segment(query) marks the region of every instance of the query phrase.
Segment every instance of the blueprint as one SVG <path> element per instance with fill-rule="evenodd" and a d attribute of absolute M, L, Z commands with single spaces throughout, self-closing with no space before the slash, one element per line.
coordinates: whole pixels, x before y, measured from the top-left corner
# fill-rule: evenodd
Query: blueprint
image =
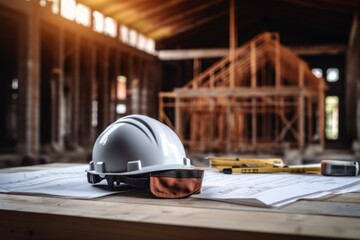
<path fill-rule="evenodd" d="M 360 190 L 360 176 L 354 177 L 330 177 L 318 175 L 304 174 L 277 173 L 263 174 L 224 174 L 210 169 L 205 171 L 201 194 L 192 195 L 192 197 L 212 200 L 223 201 L 241 204 L 272 207 L 279 207 L 301 199 L 317 198 L 329 194 L 340 194 Z M 0 173 L 0 192 L 5 193 L 16 193 L 34 195 L 48 195 L 68 198 L 89 199 L 131 190 L 131 188 L 122 185 L 115 191 L 111 191 L 106 188 L 106 183 L 104 180 L 101 185 L 94 186 L 88 183 L 85 171 L 89 165 L 76 166 L 29 172 L 9 173 Z"/>
<path fill-rule="evenodd" d="M 203 182 L 202 190 L 201 194 L 193 195 L 193 197 L 207 199 L 238 203 L 242 204 L 259 205 L 274 207 L 279 207 L 290 203 L 300 199 L 311 198 L 315 198 L 330 194 L 337 194 L 360 190 L 360 176 L 352 177 L 333 177 L 311 174 L 272 173 L 266 174 L 227 174 L 211 171 L 206 171 Z"/>
<path fill-rule="evenodd" d="M 5 193 L 23 193 L 35 195 L 51 195 L 69 198 L 88 199 L 104 196 L 120 192 L 118 191 L 109 191 L 106 187 L 106 182 L 104 181 L 103 185 L 93 186 L 87 182 L 87 178 L 85 170 L 88 168 L 88 165 L 82 165 L 71 167 L 57 168 L 46 170 L 28 172 L 10 173 L 0 173 L 0 192 Z"/>

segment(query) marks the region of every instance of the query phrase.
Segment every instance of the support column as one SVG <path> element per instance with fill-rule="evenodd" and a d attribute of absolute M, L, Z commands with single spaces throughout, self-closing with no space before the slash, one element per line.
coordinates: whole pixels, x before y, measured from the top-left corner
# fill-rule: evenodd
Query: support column
<path fill-rule="evenodd" d="M 347 51 L 346 80 L 346 116 L 347 136 L 349 139 L 353 139 L 353 149 L 357 158 L 360 159 L 360 67 L 359 69 L 360 61 L 360 10 L 354 14 L 353 21 L 350 33 L 349 42 Z M 354 106 L 356 106 L 356 111 L 354 111 Z M 356 132 L 354 131 L 354 127 L 356 127 Z"/>
<path fill-rule="evenodd" d="M 235 86 L 235 51 L 237 47 L 237 30 L 236 13 L 236 9 L 235 0 L 230 0 L 229 13 L 229 18 L 230 24 L 229 22 L 230 27 L 229 31 L 230 45 L 230 59 L 229 76 L 230 88 L 234 88 Z"/>
<path fill-rule="evenodd" d="M 193 78 L 197 77 L 197 75 L 198 77 L 201 71 L 201 60 L 197 58 L 195 59 L 193 59 Z"/>
<path fill-rule="evenodd" d="M 298 135 L 299 139 L 298 140 L 298 144 L 299 148 L 303 148 L 305 144 L 305 96 L 303 92 L 302 92 L 298 98 Z M 306 63 L 301 62 L 300 64 L 299 62 L 298 75 L 298 84 L 299 88 L 303 89 L 304 87 L 304 68 L 305 70 L 304 64 Z"/>
<path fill-rule="evenodd" d="M 110 80 L 111 95 L 110 106 L 110 120 L 111 122 L 115 121 L 117 117 L 116 108 L 118 99 L 117 98 L 117 78 L 120 74 L 120 61 L 121 61 L 119 52 L 116 52 L 114 56 L 114 61 L 113 70 L 114 68 L 113 76 Z"/>
<path fill-rule="evenodd" d="M 65 126 L 66 122 L 65 115 L 65 111 L 66 105 L 65 107 L 64 85 L 64 81 L 65 81 L 64 77 L 65 71 L 64 73 L 65 50 L 65 36 L 64 29 L 60 28 L 59 32 L 58 41 L 58 57 L 57 62 L 58 60 L 59 75 L 57 80 L 56 91 L 56 108 L 57 112 L 56 125 L 53 126 L 56 128 L 56 147 L 59 151 L 64 149 L 64 144 Z"/>
<path fill-rule="evenodd" d="M 74 149 L 78 148 L 79 144 L 79 133 L 80 105 L 80 70 L 80 37 L 77 33 L 75 36 L 74 48 L 73 69 L 73 76 L 72 105 L 73 103 L 72 110 L 72 114 L 71 119 L 72 117 L 71 126 L 71 140 L 72 146 Z"/>
<path fill-rule="evenodd" d="M 324 81 L 323 83 L 322 81 L 319 87 L 318 102 L 319 104 L 318 109 L 318 113 L 319 119 L 318 117 L 319 125 L 319 133 L 320 145 L 324 147 L 325 145 L 325 87 L 326 89 Z"/>
<path fill-rule="evenodd" d="M 104 129 L 107 127 L 110 122 L 109 120 L 110 114 L 109 109 L 110 111 L 110 97 L 109 76 L 109 51 L 110 51 L 109 47 L 105 46 L 103 60 L 103 72 L 101 81 L 102 81 L 102 92 L 103 97 L 98 101 L 102 101 L 102 108 L 104 109 L 100 109 L 103 119 L 101 128 Z"/>
<path fill-rule="evenodd" d="M 129 74 L 130 78 L 131 94 L 131 113 L 134 114 L 139 114 L 140 112 L 140 84 L 138 76 L 135 72 L 135 71 L 138 72 L 139 68 L 139 64 L 137 63 L 135 58 L 133 56 L 129 56 Z M 135 67 L 136 64 L 136 69 Z"/>
<path fill-rule="evenodd" d="M 181 140 L 184 140 L 184 135 L 182 129 L 182 119 L 180 105 L 181 107 L 180 102 L 181 99 L 176 93 L 175 98 L 175 122 L 174 120 L 175 131 L 178 135 Z M 191 125 L 192 126 L 194 126 L 193 122 Z M 195 141 L 193 140 L 195 139 L 191 138 L 192 141 Z M 191 131 L 194 131 L 192 128 Z M 196 113 L 195 114 L 196 116 Z M 193 115 L 194 117 L 194 114 Z"/>
<path fill-rule="evenodd" d="M 149 99 L 149 79 L 148 62 L 144 61 L 143 60 L 142 69 L 142 76 L 141 81 L 142 79 L 141 90 L 141 114 L 148 115 L 149 111 L 150 102 Z"/>
<path fill-rule="evenodd" d="M 280 87 L 282 86 L 281 79 L 281 57 L 280 40 L 278 35 L 276 35 L 275 42 L 275 87 Z"/>
<path fill-rule="evenodd" d="M 25 106 L 26 115 L 25 150 L 26 154 L 35 154 L 39 152 L 40 146 L 40 128 L 39 124 L 40 94 L 40 75 L 39 71 L 40 59 L 40 22 L 39 9 L 40 7 L 37 1 L 32 1 L 30 6 L 32 9 L 29 14 L 27 24 L 27 37 L 28 41 L 27 56 L 27 84 L 26 98 L 27 100 Z"/>
<path fill-rule="evenodd" d="M 90 125 L 91 129 L 89 145 L 90 146 L 93 141 L 95 141 L 96 138 L 98 134 L 98 98 L 97 89 L 98 87 L 96 75 L 96 68 L 97 60 L 96 62 L 97 54 L 97 47 L 95 43 L 91 41 L 90 46 L 90 84 L 90 101 L 89 105 L 88 105 L 91 110 L 90 111 Z"/>
<path fill-rule="evenodd" d="M 303 149 L 305 144 L 304 139 L 305 141 L 305 110 L 304 105 L 305 107 L 304 99 L 304 95 L 302 92 L 298 98 L 298 135 L 299 137 L 298 142 L 299 148 Z"/>

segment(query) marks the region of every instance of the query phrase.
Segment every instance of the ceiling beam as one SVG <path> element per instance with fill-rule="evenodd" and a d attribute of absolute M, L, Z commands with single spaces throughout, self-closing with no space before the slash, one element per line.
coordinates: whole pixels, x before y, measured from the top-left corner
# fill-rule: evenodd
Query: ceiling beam
<path fill-rule="evenodd" d="M 189 9 L 190 10 L 180 12 L 177 14 L 167 18 L 161 21 L 157 21 L 157 23 L 153 25 L 148 29 L 144 30 L 146 31 L 144 32 L 148 34 L 164 26 L 173 24 L 174 23 L 179 21 L 180 20 L 185 19 L 198 12 L 205 10 L 210 7 L 219 3 L 223 1 L 224 0 L 212 0 L 214 1 L 205 2 L 202 4 L 196 7 Z"/>
<path fill-rule="evenodd" d="M 295 5 L 306 7 L 312 9 L 316 9 L 324 11 L 332 12 L 347 13 L 349 12 L 349 9 L 345 8 L 342 6 L 336 6 L 332 4 L 327 4 L 320 2 L 312 1 L 306 2 L 308 1 L 294 0 L 280 0 L 283 2 Z"/>
<path fill-rule="evenodd" d="M 99 7 L 99 10 L 105 15 L 110 16 L 118 20 L 116 16 L 116 13 L 125 11 L 125 12 L 141 2 L 143 1 L 141 0 L 132 0 L 130 1 L 113 1 L 113 3 L 106 6 L 100 9 Z"/>
<path fill-rule="evenodd" d="M 155 1 L 157 0 L 153 0 L 151 1 L 145 1 L 132 6 L 133 7 L 129 7 L 122 11 L 118 11 L 117 13 L 114 13 L 113 17 L 118 20 L 127 25 L 129 25 L 129 18 L 137 18 L 138 21 L 141 18 L 138 18 L 138 14 L 144 11 L 146 11 L 146 9 L 151 9 L 154 5 L 158 5 L 160 3 Z"/>
<path fill-rule="evenodd" d="M 215 48 L 211 49 L 197 49 L 163 50 L 158 50 L 158 58 L 161 60 L 183 60 L 194 59 L 217 58 L 221 58 L 229 53 L 229 48 Z M 299 55 L 320 55 L 324 54 L 331 55 L 343 53 L 345 52 L 347 48 L 346 45 L 338 44 L 325 44 L 323 45 L 300 45 L 288 46 L 292 51 Z"/>
<path fill-rule="evenodd" d="M 343 44 L 324 44 L 320 45 L 296 45 L 288 46 L 291 50 L 299 55 L 333 55 L 340 54 L 346 52 L 347 46 Z"/>
<path fill-rule="evenodd" d="M 182 0 L 171 0 L 173 1 L 168 1 L 161 3 L 163 4 L 158 4 L 147 9 L 138 14 L 137 16 L 131 17 L 128 19 L 128 23 L 136 28 L 137 27 L 142 27 L 143 23 L 146 24 L 147 21 L 139 21 L 139 19 L 145 19 L 154 15 L 158 15 L 163 12 L 167 12 L 167 9 L 171 7 L 173 7 L 182 2 Z"/>
<path fill-rule="evenodd" d="M 220 48 L 216 49 L 193 49 L 173 50 L 159 50 L 158 52 L 158 56 L 160 60 L 179 60 L 194 59 L 215 58 L 220 58 L 228 54 L 229 50 L 228 48 Z"/>
<path fill-rule="evenodd" d="M 208 17 L 202 18 L 198 20 L 193 19 L 185 22 L 181 24 L 177 23 L 170 26 L 164 27 L 156 31 L 149 33 L 148 36 L 156 40 L 159 39 L 167 38 L 168 37 L 172 37 L 189 30 L 208 23 L 228 13 L 228 9 L 224 10 L 226 11 L 221 11 L 216 14 L 213 14 Z"/>

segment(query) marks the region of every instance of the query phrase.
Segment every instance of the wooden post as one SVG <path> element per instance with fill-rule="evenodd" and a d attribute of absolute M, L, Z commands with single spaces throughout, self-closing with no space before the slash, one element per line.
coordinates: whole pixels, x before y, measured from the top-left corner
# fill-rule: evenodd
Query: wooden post
<path fill-rule="evenodd" d="M 230 61 L 229 74 L 230 78 L 229 80 L 230 84 L 230 88 L 234 88 L 235 86 L 235 51 L 237 47 L 237 28 L 236 15 L 236 11 L 235 0 L 230 0 L 229 18 L 230 26 L 229 32 L 230 32 L 229 36 L 230 42 Z"/>
<path fill-rule="evenodd" d="M 305 125 L 305 121 L 304 100 L 304 96 L 302 92 L 298 98 L 298 132 L 299 134 L 298 145 L 301 150 L 304 146 L 304 141 Z"/>
<path fill-rule="evenodd" d="M 116 52 L 114 56 L 114 64 L 113 62 L 114 73 L 113 78 L 110 79 L 111 85 L 110 83 L 111 89 L 110 112 L 110 120 L 111 122 L 116 120 L 117 116 L 116 109 L 117 103 L 118 105 L 117 92 L 117 78 L 120 74 L 120 60 L 121 62 L 120 56 L 120 52 Z"/>
<path fill-rule="evenodd" d="M 39 124 L 40 118 L 39 120 L 40 98 L 39 94 L 40 88 L 40 74 L 39 70 L 40 60 L 40 22 L 39 9 L 40 7 L 37 1 L 30 2 L 32 10 L 28 16 L 27 27 L 27 37 L 28 41 L 27 56 L 27 86 L 26 99 L 27 99 L 25 107 L 26 115 L 25 151 L 25 152 L 30 154 L 34 154 L 38 153 L 40 147 Z"/>
<path fill-rule="evenodd" d="M 78 147 L 79 139 L 79 121 L 80 115 L 79 117 L 80 111 L 79 112 L 80 92 L 80 36 L 77 34 L 75 34 L 74 52 L 73 67 L 73 80 L 72 109 L 72 114 L 71 119 L 72 117 L 71 126 L 71 138 L 72 136 L 71 143 L 74 145 L 72 146 L 76 148 Z"/>
<path fill-rule="evenodd" d="M 181 98 L 177 95 L 175 95 L 175 120 L 174 124 L 175 126 L 175 130 L 178 135 L 180 139 L 183 139 L 182 124 L 182 118 L 180 106 L 180 102 Z M 194 126 L 193 123 L 192 126 Z"/>
<path fill-rule="evenodd" d="M 313 112 L 312 105 L 312 96 L 310 95 L 311 96 L 307 96 L 307 106 L 308 122 L 308 143 L 311 144 L 313 140 L 312 138 L 313 132 L 313 127 L 312 110 Z"/>
<path fill-rule="evenodd" d="M 280 47 L 280 41 L 278 37 L 278 35 L 275 40 L 275 87 L 280 87 L 281 85 L 281 62 Z"/>
<path fill-rule="evenodd" d="M 301 88 L 305 87 L 304 86 L 304 68 L 305 70 L 304 63 L 302 62 L 300 62 L 298 66 L 298 75 L 299 73 L 298 80 L 298 86 Z"/>
<path fill-rule="evenodd" d="M 200 74 L 201 70 L 201 63 L 200 59 L 196 58 L 194 59 L 193 60 L 193 78 L 195 78 Z"/>
<path fill-rule="evenodd" d="M 230 152 L 232 147 L 232 136 L 234 127 L 234 123 L 233 104 L 233 99 L 232 97 L 228 97 L 227 99 L 226 116 L 226 152 Z"/>
<path fill-rule="evenodd" d="M 257 72 L 256 55 L 256 47 L 255 42 L 251 42 L 250 47 L 250 59 L 251 77 L 251 88 L 256 88 L 257 84 Z"/>
<path fill-rule="evenodd" d="M 149 111 L 149 94 L 150 96 L 149 89 L 149 71 L 148 62 L 144 61 L 143 60 L 141 67 L 142 67 L 141 72 L 142 72 L 141 83 L 142 81 L 141 88 L 141 107 L 140 109 L 142 114 L 148 115 Z"/>
<path fill-rule="evenodd" d="M 346 116 L 345 114 L 344 120 L 346 128 L 346 135 L 348 139 L 354 139 L 356 142 L 352 145 L 358 149 L 360 145 L 360 122 L 359 117 L 360 113 L 359 110 L 355 111 L 355 109 L 360 109 L 360 107 L 355 108 L 354 106 L 359 105 L 360 101 L 360 88 L 359 84 L 360 80 L 360 72 L 359 68 L 360 62 L 360 11 L 354 13 L 353 18 L 351 30 L 350 30 L 348 46 L 346 54 L 346 80 L 344 85 L 346 93 L 345 100 L 346 104 L 345 109 Z M 354 129 L 355 125 L 357 129 L 355 133 Z M 353 149 L 357 152 L 360 150 Z"/>
<path fill-rule="evenodd" d="M 251 110 L 252 118 L 251 116 L 252 121 L 251 126 L 252 124 L 251 142 L 251 144 L 254 148 L 257 141 L 257 121 L 256 104 L 256 99 L 257 98 L 253 97 L 251 103 Z"/>
<path fill-rule="evenodd" d="M 105 47 L 103 54 L 103 63 L 102 67 L 103 67 L 102 71 L 102 75 L 100 84 L 102 85 L 102 98 L 98 100 L 103 102 L 102 103 L 102 109 L 99 109 L 103 119 L 102 123 L 100 127 L 101 129 L 105 129 L 110 122 L 109 123 L 109 118 L 110 114 L 109 113 L 110 103 L 110 99 L 109 95 L 110 91 L 109 84 L 109 51 L 110 51 L 109 47 Z"/>
<path fill-rule="evenodd" d="M 320 141 L 320 145 L 324 146 L 325 144 L 325 84 L 322 80 L 320 83 L 319 90 L 318 98 L 319 106 L 318 110 L 319 120 L 318 118 L 319 124 L 319 131 Z"/>
<path fill-rule="evenodd" d="M 91 100 L 88 106 L 91 110 L 90 111 L 90 125 L 91 129 L 90 140 L 89 142 L 93 142 L 97 136 L 98 122 L 98 112 L 94 112 L 95 108 L 94 104 L 99 101 L 98 100 L 98 96 L 97 91 L 98 86 L 96 76 L 96 69 L 97 47 L 95 43 L 91 41 L 90 48 L 90 52 L 91 50 L 90 57 L 90 93 L 91 97 L 90 98 Z"/>

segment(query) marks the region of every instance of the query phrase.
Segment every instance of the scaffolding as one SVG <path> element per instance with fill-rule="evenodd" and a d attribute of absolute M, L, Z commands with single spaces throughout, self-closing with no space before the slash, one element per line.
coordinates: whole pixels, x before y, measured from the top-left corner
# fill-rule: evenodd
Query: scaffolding
<path fill-rule="evenodd" d="M 173 128 L 187 147 L 195 151 L 208 151 L 237 152 L 278 149 L 286 144 L 292 147 L 303 148 L 308 144 L 318 143 L 324 146 L 324 95 L 326 87 L 324 79 L 315 77 L 306 63 L 290 50 L 280 44 L 278 33 L 262 33 L 238 48 L 190 81 L 182 88 L 176 89 L 172 92 L 160 92 L 159 97 L 159 120 Z"/>

